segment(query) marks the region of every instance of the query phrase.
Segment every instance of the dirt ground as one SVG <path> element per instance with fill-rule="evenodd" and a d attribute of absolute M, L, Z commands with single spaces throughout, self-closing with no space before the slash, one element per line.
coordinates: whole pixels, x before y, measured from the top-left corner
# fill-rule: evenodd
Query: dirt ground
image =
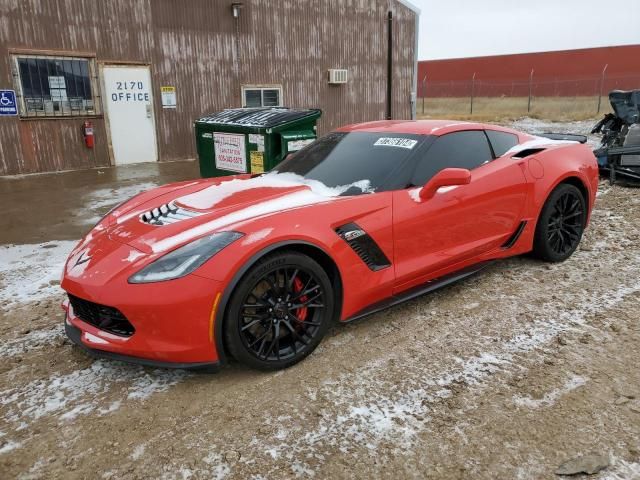
<path fill-rule="evenodd" d="M 590 452 L 608 456 L 610 466 L 590 479 L 640 479 L 640 190 L 601 184 L 595 212 L 580 249 L 565 263 L 548 265 L 523 256 L 497 263 L 472 278 L 350 325 L 335 327 L 313 355 L 297 366 L 277 373 L 258 373 L 233 364 L 214 375 L 159 370 L 88 358 L 63 338 L 58 280 L 62 261 L 85 225 L 67 220 L 102 213 L 122 195 L 113 185 L 125 185 L 129 196 L 137 186 L 160 183 L 194 170 L 192 164 L 175 165 L 173 172 L 103 182 L 101 195 L 77 182 L 50 194 L 57 199 L 48 215 L 52 230 L 25 220 L 25 227 L 12 229 L 0 221 L 0 478 L 212 479 L 337 478 L 402 478 L 547 479 L 565 461 Z M 26 191 L 31 178 L 0 181 L 0 199 L 5 206 Z M 522 120 L 518 128 L 548 129 L 536 121 Z M 23 206 L 25 214 L 46 202 L 41 194 L 31 205 Z M 578 124 L 563 127 L 575 131 Z"/>

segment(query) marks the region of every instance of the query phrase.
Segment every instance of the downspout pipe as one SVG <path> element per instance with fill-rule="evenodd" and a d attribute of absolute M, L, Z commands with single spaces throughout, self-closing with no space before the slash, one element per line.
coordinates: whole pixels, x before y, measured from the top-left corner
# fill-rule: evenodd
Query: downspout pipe
<path fill-rule="evenodd" d="M 386 119 L 392 119 L 392 100 L 393 84 L 392 80 L 393 70 L 393 15 L 392 11 L 388 11 L 387 24 L 387 32 L 388 36 L 387 40 L 387 84 L 386 107 Z"/>

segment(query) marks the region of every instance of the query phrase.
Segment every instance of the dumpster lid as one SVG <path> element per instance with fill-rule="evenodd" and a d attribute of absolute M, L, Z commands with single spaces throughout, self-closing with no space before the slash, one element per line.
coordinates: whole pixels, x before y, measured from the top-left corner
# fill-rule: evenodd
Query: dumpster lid
<path fill-rule="evenodd" d="M 198 122 L 203 123 L 264 128 L 271 128 L 307 117 L 318 117 L 322 111 L 318 109 L 299 109 L 279 107 L 270 107 L 268 108 L 246 108 L 228 109 L 200 118 Z"/>

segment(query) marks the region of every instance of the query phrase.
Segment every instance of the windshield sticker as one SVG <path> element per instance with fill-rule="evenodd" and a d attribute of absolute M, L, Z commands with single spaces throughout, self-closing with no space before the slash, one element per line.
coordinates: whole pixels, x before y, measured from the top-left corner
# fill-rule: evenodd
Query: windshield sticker
<path fill-rule="evenodd" d="M 409 149 L 413 149 L 418 142 L 417 140 L 410 139 L 406 138 L 388 137 L 380 137 L 374 144 L 374 146 L 384 146 L 399 147 Z"/>

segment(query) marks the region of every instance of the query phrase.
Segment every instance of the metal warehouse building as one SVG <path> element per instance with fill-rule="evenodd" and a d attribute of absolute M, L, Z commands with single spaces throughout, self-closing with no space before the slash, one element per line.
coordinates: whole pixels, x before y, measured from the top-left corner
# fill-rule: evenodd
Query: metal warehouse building
<path fill-rule="evenodd" d="M 415 99 L 418 10 L 405 0 L 195 0 L 174 0 L 0 0 L 0 175 L 5 175 L 100 167 L 146 161 L 167 161 L 194 158 L 193 120 L 204 114 L 230 107 L 247 106 L 320 107 L 323 111 L 318 133 L 323 133 L 343 124 L 375 119 L 412 117 Z M 86 128 L 93 128 L 95 145 L 89 149 Z"/>
<path fill-rule="evenodd" d="M 640 44 L 570 50 L 476 57 L 423 61 L 419 62 L 419 80 L 432 86 L 426 91 L 426 96 L 465 96 L 469 94 L 470 81 L 475 78 L 479 82 L 485 82 L 484 93 L 492 96 L 511 95 L 527 95 L 528 86 L 527 81 L 531 75 L 536 85 L 535 95 L 559 96 L 592 95 L 600 90 L 604 92 L 615 89 L 627 89 L 640 88 L 640 63 L 636 60 L 640 55 Z M 516 84 L 516 91 L 512 92 L 514 80 Z"/>

